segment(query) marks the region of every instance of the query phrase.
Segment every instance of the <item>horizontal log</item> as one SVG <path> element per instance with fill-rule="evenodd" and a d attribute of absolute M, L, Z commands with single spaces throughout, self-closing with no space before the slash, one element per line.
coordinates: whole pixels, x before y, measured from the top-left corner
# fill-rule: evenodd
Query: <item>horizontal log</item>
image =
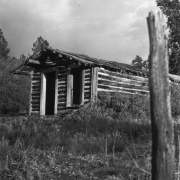
<path fill-rule="evenodd" d="M 34 81 L 33 83 L 32 81 L 32 86 L 41 86 L 41 85 L 40 81 Z"/>
<path fill-rule="evenodd" d="M 121 87 L 117 87 L 102 85 L 98 85 L 98 89 L 110 90 L 119 92 L 124 91 L 132 93 L 136 93 L 145 94 L 150 92 L 148 91 L 143 90 L 131 89 Z"/>
<path fill-rule="evenodd" d="M 88 78 L 84 78 L 84 81 L 91 81 L 91 78 L 89 76 Z"/>
<path fill-rule="evenodd" d="M 30 95 L 35 96 L 40 96 L 40 92 L 38 91 L 32 91 L 32 94 Z"/>
<path fill-rule="evenodd" d="M 98 80 L 98 84 L 100 85 L 104 85 L 118 87 L 128 88 L 132 89 L 133 87 L 133 89 L 144 90 L 149 91 L 149 86 L 142 86 L 127 84 L 123 83 L 123 84 L 118 82 L 110 81 L 102 80 Z"/>
<path fill-rule="evenodd" d="M 65 81 L 63 80 L 67 81 L 67 76 L 59 76 L 58 79 L 58 81 Z"/>
<path fill-rule="evenodd" d="M 35 70 L 34 72 L 33 70 L 33 74 L 40 74 L 38 75 L 42 74 L 40 72 Z"/>
<path fill-rule="evenodd" d="M 139 76 L 135 76 L 126 74 L 122 74 L 118 72 L 113 72 L 100 68 L 98 70 L 98 77 L 99 75 L 99 74 L 109 76 L 113 76 L 117 77 L 130 79 L 133 80 L 141 81 L 148 82 L 149 81 L 148 78 L 141 77 Z"/>
<path fill-rule="evenodd" d="M 85 89 L 91 89 L 91 86 L 84 86 Z"/>
<path fill-rule="evenodd" d="M 58 78 L 64 76 L 68 75 L 68 73 L 61 73 L 63 74 L 58 74 Z"/>
<path fill-rule="evenodd" d="M 65 88 L 58 87 L 58 94 L 63 91 L 63 92 L 67 90 L 66 86 Z"/>
<path fill-rule="evenodd" d="M 32 114 L 30 115 L 39 115 L 40 114 L 39 111 L 35 111 L 30 113 Z"/>
<path fill-rule="evenodd" d="M 60 112 L 61 114 L 61 111 L 66 109 L 66 107 L 61 107 L 63 108 L 57 108 L 59 114 Z"/>
<path fill-rule="evenodd" d="M 58 102 L 58 106 L 66 106 L 66 102 Z"/>
<path fill-rule="evenodd" d="M 62 81 L 58 81 L 58 84 L 67 84 L 67 80 L 60 80 Z"/>
<path fill-rule="evenodd" d="M 84 86 L 91 86 L 91 82 L 86 82 L 85 81 Z"/>
<path fill-rule="evenodd" d="M 84 83 L 87 84 L 91 84 L 91 81 L 85 79 Z"/>
<path fill-rule="evenodd" d="M 98 94 L 103 92 L 116 93 L 122 93 L 132 95 L 137 94 L 139 93 L 135 93 L 123 91 L 110 90 L 106 90 L 104 89 L 98 88 L 97 91 Z M 145 95 L 147 95 L 146 93 Z"/>
<path fill-rule="evenodd" d="M 32 77 L 32 81 L 41 81 L 41 77 Z"/>
<path fill-rule="evenodd" d="M 98 74 L 98 80 L 106 80 L 119 82 L 124 83 L 132 84 L 136 85 L 134 84 L 138 85 L 147 86 L 149 84 L 146 79 L 141 81 L 133 80 L 125 78 L 116 77 L 107 75 Z"/>
<path fill-rule="evenodd" d="M 34 104 L 40 104 L 40 100 L 38 100 L 34 101 L 36 100 L 32 101 L 31 102 L 32 106 Z"/>
<path fill-rule="evenodd" d="M 66 93 L 60 93 L 62 94 L 58 94 L 58 98 L 65 97 L 66 97 Z"/>
<path fill-rule="evenodd" d="M 86 103 L 91 101 L 91 99 L 84 99 L 85 104 Z"/>
<path fill-rule="evenodd" d="M 60 96 L 59 98 L 58 96 L 58 101 L 64 101 L 65 103 L 66 99 L 66 96 Z"/>
<path fill-rule="evenodd" d="M 40 91 L 40 86 L 32 86 L 32 90 L 36 91 Z"/>
<path fill-rule="evenodd" d="M 31 111 L 35 112 L 35 111 L 39 112 L 40 110 L 40 108 L 32 108 Z"/>
<path fill-rule="evenodd" d="M 85 93 L 84 95 L 84 99 L 90 99 L 91 98 L 91 94 L 89 93 Z"/>
<path fill-rule="evenodd" d="M 85 73 L 85 80 L 87 78 L 91 78 L 91 74 L 89 73 Z"/>
<path fill-rule="evenodd" d="M 61 88 L 66 88 L 67 86 L 67 84 L 58 84 L 58 90 Z"/>
<path fill-rule="evenodd" d="M 88 93 L 91 94 L 91 90 L 84 90 L 84 93 Z"/>
<path fill-rule="evenodd" d="M 34 108 L 39 108 L 41 106 L 38 104 L 31 104 L 31 107 Z"/>
<path fill-rule="evenodd" d="M 31 99 L 34 100 L 40 100 L 40 96 L 33 96 L 35 95 L 31 96 Z"/>

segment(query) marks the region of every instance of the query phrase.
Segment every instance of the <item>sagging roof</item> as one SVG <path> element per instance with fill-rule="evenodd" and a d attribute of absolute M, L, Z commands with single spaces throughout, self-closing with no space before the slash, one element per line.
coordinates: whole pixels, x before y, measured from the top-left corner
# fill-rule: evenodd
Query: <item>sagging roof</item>
<path fill-rule="evenodd" d="M 148 72 L 147 70 L 141 69 L 135 66 L 130 65 L 113 61 L 108 61 L 100 59 L 93 58 L 83 54 L 79 54 L 67 52 L 61 50 L 53 49 L 49 47 L 46 47 L 28 58 L 25 62 L 14 70 L 13 71 L 14 74 L 28 74 L 32 71 L 36 69 L 37 70 L 43 68 L 53 67 L 58 66 L 64 64 L 68 64 L 78 62 L 83 64 L 86 66 L 96 66 L 110 68 L 115 70 L 119 70 L 126 71 L 130 73 L 132 72 L 137 73 L 144 74 L 142 75 L 147 76 Z"/>

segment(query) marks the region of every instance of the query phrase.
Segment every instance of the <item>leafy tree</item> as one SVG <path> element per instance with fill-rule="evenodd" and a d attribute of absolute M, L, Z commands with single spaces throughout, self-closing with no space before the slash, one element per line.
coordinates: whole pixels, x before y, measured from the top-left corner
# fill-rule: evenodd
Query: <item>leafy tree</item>
<path fill-rule="evenodd" d="M 0 90 L 0 114 L 19 113 L 19 111 L 27 111 L 28 107 L 29 87 L 30 86 L 29 82 L 29 78 L 26 76 L 21 75 L 21 76 L 10 73 L 15 68 L 22 63 L 22 61 L 15 58 L 7 57 L 5 58 L 1 57 L 0 60 L 0 85 L 1 83 Z"/>
<path fill-rule="evenodd" d="M 136 55 L 135 59 L 132 60 L 131 65 L 139 67 L 139 68 L 148 69 L 149 64 L 149 60 L 143 60 L 140 56 Z"/>
<path fill-rule="evenodd" d="M 3 57 L 7 57 L 10 51 L 10 49 L 8 47 L 8 43 L 5 38 L 2 31 L 1 30 L 0 28 L 0 56 Z"/>
<path fill-rule="evenodd" d="M 167 23 L 169 27 L 169 65 L 170 73 L 176 74 L 180 74 L 180 1 L 178 0 L 156 0 L 157 4 L 157 5 L 167 17 Z"/>
<path fill-rule="evenodd" d="M 33 54 L 34 54 L 40 50 L 44 48 L 49 46 L 49 42 L 48 44 L 47 40 L 44 40 L 41 36 L 37 38 L 36 42 L 33 43 L 33 49 L 32 47 Z"/>

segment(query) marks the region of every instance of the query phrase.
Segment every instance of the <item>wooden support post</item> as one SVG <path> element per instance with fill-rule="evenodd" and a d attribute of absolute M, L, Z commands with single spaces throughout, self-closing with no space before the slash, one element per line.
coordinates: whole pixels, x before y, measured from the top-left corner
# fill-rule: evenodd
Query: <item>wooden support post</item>
<path fill-rule="evenodd" d="M 57 109 L 58 99 L 58 70 L 56 70 L 55 73 L 55 100 L 54 111 L 54 115 L 58 114 L 57 113 Z"/>
<path fill-rule="evenodd" d="M 30 86 L 29 99 L 29 116 L 31 116 L 32 108 L 32 71 L 30 74 Z"/>
<path fill-rule="evenodd" d="M 85 75 L 85 70 L 82 70 L 81 73 L 81 86 L 80 99 L 81 105 L 85 104 L 84 103 L 84 89 Z"/>
<path fill-rule="evenodd" d="M 45 111 L 46 101 L 46 79 L 45 74 L 41 73 L 41 86 L 40 101 L 40 115 L 45 115 Z"/>
<path fill-rule="evenodd" d="M 94 101 L 96 99 L 97 95 L 97 89 L 98 75 L 98 67 L 92 67 L 91 72 L 91 100 Z"/>
<path fill-rule="evenodd" d="M 72 93 L 73 87 L 73 75 L 72 74 L 68 74 L 67 77 L 67 94 L 66 103 L 66 107 L 68 107 L 72 106 L 72 95 L 73 91 Z"/>
<path fill-rule="evenodd" d="M 152 180 L 174 180 L 174 148 L 173 141 L 174 137 L 173 132 L 173 123 L 171 115 L 170 96 L 169 74 L 168 61 L 168 33 L 165 16 L 158 12 L 150 12 L 147 19 L 149 32 L 150 46 L 150 74 L 149 78 L 150 92 L 151 119 L 152 129 Z"/>

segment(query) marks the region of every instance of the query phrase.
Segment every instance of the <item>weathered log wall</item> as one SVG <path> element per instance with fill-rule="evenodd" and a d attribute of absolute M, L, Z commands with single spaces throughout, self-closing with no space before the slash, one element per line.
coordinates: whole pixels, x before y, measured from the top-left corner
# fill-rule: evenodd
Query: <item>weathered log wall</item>
<path fill-rule="evenodd" d="M 57 108 L 57 112 L 62 110 L 66 108 L 67 88 L 67 69 L 59 69 L 58 76 L 58 99 Z"/>
<path fill-rule="evenodd" d="M 86 103 L 90 101 L 91 99 L 91 79 L 92 69 L 90 68 L 85 70 L 84 85 L 84 103 Z"/>
<path fill-rule="evenodd" d="M 131 94 L 145 94 L 149 93 L 148 80 L 148 78 L 137 76 L 130 75 L 126 74 L 123 74 L 119 72 L 113 72 L 103 68 L 99 68 L 98 73 L 98 90 L 97 88 L 98 93 L 102 91 L 113 92 L 117 92 Z"/>
<path fill-rule="evenodd" d="M 38 114 L 40 113 L 40 92 L 41 86 L 40 88 L 41 84 L 41 76 L 40 72 L 34 71 L 32 74 L 32 81 L 31 79 L 32 86 L 31 101 L 31 115 Z"/>

